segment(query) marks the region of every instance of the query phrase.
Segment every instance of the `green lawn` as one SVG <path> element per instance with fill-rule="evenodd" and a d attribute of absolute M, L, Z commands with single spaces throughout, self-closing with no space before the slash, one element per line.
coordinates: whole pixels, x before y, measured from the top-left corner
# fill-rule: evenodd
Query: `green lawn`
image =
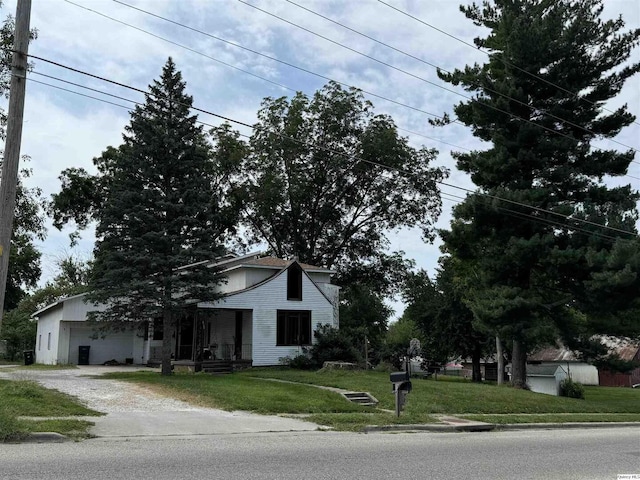
<path fill-rule="evenodd" d="M 106 375 L 106 377 L 145 383 L 169 395 L 200 405 L 230 410 L 243 410 L 266 414 L 309 414 L 308 420 L 342 430 L 360 430 L 367 425 L 433 423 L 438 421 L 434 415 L 441 414 L 459 415 L 492 423 L 519 423 L 593 421 L 640 421 L 640 392 L 632 389 L 593 387 L 586 387 L 586 400 L 580 400 L 556 397 L 489 384 L 477 384 L 455 377 L 441 377 L 437 380 L 413 379 L 413 389 L 400 419 L 393 416 L 394 398 L 387 373 L 356 371 L 301 371 L 284 368 L 255 368 L 244 372 L 223 376 L 212 376 L 204 374 L 177 374 L 167 377 L 151 372 L 119 372 Z M 310 385 L 319 385 L 372 393 L 379 401 L 378 409 L 351 404 L 335 393 L 319 389 Z M 267 379 L 278 379 L 301 384 L 274 382 Z"/>
<path fill-rule="evenodd" d="M 30 432 L 47 431 L 69 434 L 75 437 L 83 437 L 91 423 L 83 420 L 53 420 L 49 419 L 37 420 L 22 420 L 17 417 L 56 417 L 102 415 L 99 413 L 89 409 L 78 403 L 74 398 L 54 390 L 47 389 L 32 381 L 20 380 L 0 380 L 0 442 L 18 440 Z"/>

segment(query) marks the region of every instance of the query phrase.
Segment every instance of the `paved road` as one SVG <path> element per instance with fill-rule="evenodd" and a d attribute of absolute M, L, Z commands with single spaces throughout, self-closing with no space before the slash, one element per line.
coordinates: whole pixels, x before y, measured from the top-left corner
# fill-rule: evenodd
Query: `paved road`
<path fill-rule="evenodd" d="M 101 417 L 90 417 L 95 426 L 90 429 L 91 434 L 103 437 L 166 435 L 174 435 L 273 432 L 278 431 L 312 431 L 317 429 L 318 425 L 296 419 L 276 416 L 260 415 L 243 412 L 229 412 L 221 410 L 194 406 L 178 400 L 161 395 L 145 387 L 128 382 L 105 379 L 90 378 L 90 376 L 115 371 L 127 371 L 146 368 L 130 367 L 81 366 L 77 369 L 0 371 L 0 378 L 13 378 L 34 380 L 47 387 L 78 397 L 81 402 L 90 408 L 107 414 Z"/>
<path fill-rule="evenodd" d="M 95 439 L 77 443 L 0 445 L 0 479 L 23 480 L 106 480 L 249 479 L 489 479 L 493 480 L 508 479 L 616 480 L 618 474 L 640 474 L 640 428 L 613 429 L 529 431 L 477 433 L 358 434 L 321 432 L 220 435 L 177 438 Z"/>

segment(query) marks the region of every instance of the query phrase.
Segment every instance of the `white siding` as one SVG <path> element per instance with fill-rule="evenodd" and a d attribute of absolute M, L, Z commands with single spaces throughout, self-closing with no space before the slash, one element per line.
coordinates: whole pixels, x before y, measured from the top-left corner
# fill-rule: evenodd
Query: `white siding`
<path fill-rule="evenodd" d="M 561 367 L 570 374 L 569 375 L 573 381 L 581 383 L 584 385 L 599 385 L 598 371 L 595 366 L 580 362 L 541 362 L 541 365 L 557 365 Z"/>
<path fill-rule="evenodd" d="M 59 328 L 61 321 L 63 310 L 62 306 L 56 306 L 45 312 L 38 319 L 36 336 L 35 353 L 35 362 L 41 364 L 56 365 L 54 364 L 63 363 L 58 361 Z M 50 346 L 48 340 L 50 334 L 51 339 Z"/>
<path fill-rule="evenodd" d="M 307 272 L 310 278 L 317 284 L 329 284 L 331 280 L 331 274 L 327 273 L 313 272 Z"/>
<path fill-rule="evenodd" d="M 545 394 L 557 396 L 559 395 L 559 381 L 553 376 L 527 376 L 527 384 L 532 392 Z"/>
<path fill-rule="evenodd" d="M 269 269 L 264 269 L 252 268 L 246 270 L 246 288 L 257 284 L 267 279 L 277 273 L 277 270 Z"/>
<path fill-rule="evenodd" d="M 92 304 L 85 303 L 85 296 L 83 295 L 64 300 L 63 309 L 63 319 L 66 321 L 85 321 L 87 317 L 88 312 L 95 311 L 102 311 L 106 308 L 101 305 Z"/>
<path fill-rule="evenodd" d="M 219 291 L 225 293 L 245 289 L 247 285 L 246 276 L 246 272 L 242 269 L 236 269 L 226 273 L 226 283 L 222 283 L 219 287 Z"/>
<path fill-rule="evenodd" d="M 79 346 L 84 345 L 90 346 L 89 364 L 102 364 L 109 360 L 116 360 L 119 362 L 124 363 L 127 358 L 133 358 L 133 363 L 138 364 L 143 363 L 144 357 L 144 340 L 139 334 L 138 330 L 134 329 L 121 332 L 115 332 L 109 333 L 103 338 L 91 338 L 95 331 L 90 327 L 74 325 L 71 321 L 68 326 L 70 331 L 69 336 L 68 363 L 77 364 L 78 360 Z"/>
<path fill-rule="evenodd" d="M 277 310 L 311 310 L 312 329 L 316 329 L 318 324 L 327 324 L 336 325 L 333 306 L 306 274 L 302 275 L 303 288 L 302 301 L 287 300 L 287 277 L 285 271 L 269 281 L 257 287 L 238 294 L 232 295 L 212 304 L 202 304 L 203 307 L 230 309 L 253 309 L 252 321 L 253 365 L 257 366 L 278 365 L 280 357 L 295 356 L 301 353 L 298 347 L 282 346 L 276 346 Z"/>

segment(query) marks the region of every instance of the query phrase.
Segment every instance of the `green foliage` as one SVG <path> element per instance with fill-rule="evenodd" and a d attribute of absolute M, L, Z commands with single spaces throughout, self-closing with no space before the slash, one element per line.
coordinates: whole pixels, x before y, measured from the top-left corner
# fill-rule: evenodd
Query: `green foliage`
<path fill-rule="evenodd" d="M 353 345 L 353 340 L 344 332 L 328 325 L 321 325 L 314 333 L 317 342 L 311 347 L 310 354 L 311 361 L 316 368 L 321 368 L 325 361 L 340 361 L 358 363 L 362 361 L 362 357 L 358 351 Z"/>
<path fill-rule="evenodd" d="M 618 94 L 626 81 L 640 70 L 640 63 L 626 63 L 640 38 L 640 30 L 625 32 L 623 19 L 602 21 L 603 0 L 541 2 L 537 0 L 510 1 L 500 0 L 460 8 L 473 23 L 489 28 L 487 37 L 475 39 L 475 44 L 492 52 L 486 64 L 475 64 L 450 73 L 439 72 L 441 79 L 467 89 L 474 98 L 453 107 L 458 120 L 471 127 L 475 136 L 491 144 L 487 149 L 455 154 L 458 168 L 469 174 L 479 190 L 455 208 L 450 231 L 442 232 L 444 251 L 463 265 L 465 274 L 463 300 L 473 313 L 475 322 L 485 330 L 513 342 L 514 383 L 524 384 L 526 352 L 538 343 L 596 333 L 631 334 L 640 330 L 640 316 L 630 314 L 639 307 L 637 276 L 639 271 L 636 228 L 638 193 L 629 185 L 608 187 L 602 178 L 624 176 L 636 152 L 608 150 L 592 144 L 596 140 L 613 137 L 635 120 L 625 105 L 609 114 L 601 106 Z M 627 235 L 621 234 L 614 248 L 609 237 L 616 234 L 597 227 L 602 224 L 631 232 Z M 577 324 L 575 311 L 585 314 L 586 323 Z M 560 215 L 591 222 L 562 221 Z"/>
<path fill-rule="evenodd" d="M 584 387 L 581 383 L 573 381 L 571 378 L 566 378 L 560 382 L 560 396 L 565 397 L 580 399 L 585 399 L 585 392 Z"/>
<path fill-rule="evenodd" d="M 224 242 L 235 229 L 235 218 L 229 207 L 221 181 L 228 173 L 226 166 L 218 162 L 195 116 L 190 113 L 192 98 L 185 93 L 185 83 L 170 58 L 163 69 L 161 77 L 150 85 L 144 104 L 136 107 L 123 136 L 123 144 L 116 148 L 108 147 L 100 158 L 93 159 L 100 173 L 92 177 L 82 170 L 70 169 L 62 173 L 63 190 L 53 198 L 51 206 L 57 227 L 74 220 L 81 229 L 92 219 L 97 220 L 95 258 L 91 273 L 88 298 L 92 301 L 109 305 L 108 310 L 92 313 L 93 319 L 111 322 L 105 325 L 116 325 L 129 321 L 137 322 L 151 318 L 163 318 L 165 332 L 171 331 L 175 319 L 194 300 L 213 301 L 221 296 L 214 286 L 223 280 L 219 273 L 205 264 L 225 253 Z M 163 373 L 170 374 L 170 336 L 165 334 L 163 348 Z"/>
<path fill-rule="evenodd" d="M 297 257 L 302 262 L 334 269 L 346 277 L 351 268 L 359 268 L 356 281 L 376 281 L 378 290 L 398 287 L 385 279 L 386 271 L 395 272 L 404 263 L 398 256 L 384 253 L 388 246 L 386 231 L 408 225 L 421 227 L 427 239 L 433 237 L 433 224 L 440 212 L 441 204 L 436 182 L 447 174 L 443 169 L 429 166 L 437 153 L 432 150 L 411 148 L 406 139 L 399 136 L 393 120 L 388 116 L 374 114 L 372 106 L 357 89 L 345 89 L 334 83 L 330 83 L 310 97 L 300 92 L 292 98 L 265 98 L 258 114 L 258 121 L 248 145 L 226 126 L 211 131 L 216 148 L 243 160 L 242 167 L 244 173 L 235 191 L 250 241 L 266 243 L 273 254 L 281 258 Z M 389 174 L 389 169 L 362 161 L 365 160 L 415 173 L 410 176 Z M 339 283 L 344 286 L 352 282 L 340 279 Z"/>
<path fill-rule="evenodd" d="M 401 368 L 403 357 L 408 354 L 406 353 L 412 339 L 416 338 L 420 341 L 423 352 L 425 351 L 426 342 L 424 337 L 413 319 L 409 318 L 406 313 L 399 320 L 389 326 L 384 342 L 382 346 L 381 359 L 382 371 L 386 371 L 392 366 L 396 369 Z"/>
<path fill-rule="evenodd" d="M 23 180 L 27 179 L 33 172 L 26 168 L 21 170 L 18 181 L 16 196 L 16 204 L 11 243 L 10 259 L 5 297 L 4 309 L 8 311 L 16 308 L 21 299 L 27 294 L 27 290 L 36 286 L 41 274 L 40 258 L 41 254 L 34 245 L 35 240 L 43 240 L 47 236 L 44 221 L 43 201 L 40 188 L 28 188 L 24 186 Z M 23 162 L 29 159 L 24 157 Z"/>
<path fill-rule="evenodd" d="M 363 359 L 365 355 L 365 341 L 368 342 L 367 351 L 370 361 L 377 363 L 381 356 L 389 318 L 393 311 L 384 303 L 381 295 L 368 285 L 354 283 L 341 290 L 341 297 L 339 319 L 340 317 L 340 335 L 351 339 L 355 348 Z"/>
<path fill-rule="evenodd" d="M 16 308 L 6 313 L 0 331 L 0 340 L 5 341 L 7 351 L 6 356 L 8 360 L 16 361 L 22 359 L 23 351 L 35 349 L 37 325 L 31 315 L 42 308 L 66 297 L 84 292 L 87 288 L 87 280 L 88 264 L 72 257 L 66 257 L 59 260 L 60 273 L 50 282 L 21 299 Z"/>
<path fill-rule="evenodd" d="M 308 354 L 302 354 L 296 356 L 292 358 L 287 358 L 285 364 L 291 368 L 295 369 L 304 370 L 310 370 L 314 368 L 314 364 Z"/>

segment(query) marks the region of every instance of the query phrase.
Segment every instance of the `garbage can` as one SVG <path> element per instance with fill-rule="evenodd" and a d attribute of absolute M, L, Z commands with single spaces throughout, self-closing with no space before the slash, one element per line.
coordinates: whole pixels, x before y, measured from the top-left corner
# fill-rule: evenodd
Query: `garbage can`
<path fill-rule="evenodd" d="M 32 365 L 34 362 L 34 351 L 30 350 L 26 350 L 23 352 L 24 356 L 24 365 Z"/>
<path fill-rule="evenodd" d="M 82 346 L 83 345 L 79 346 L 78 365 L 89 365 L 89 360 L 90 346 L 86 345 Z"/>

